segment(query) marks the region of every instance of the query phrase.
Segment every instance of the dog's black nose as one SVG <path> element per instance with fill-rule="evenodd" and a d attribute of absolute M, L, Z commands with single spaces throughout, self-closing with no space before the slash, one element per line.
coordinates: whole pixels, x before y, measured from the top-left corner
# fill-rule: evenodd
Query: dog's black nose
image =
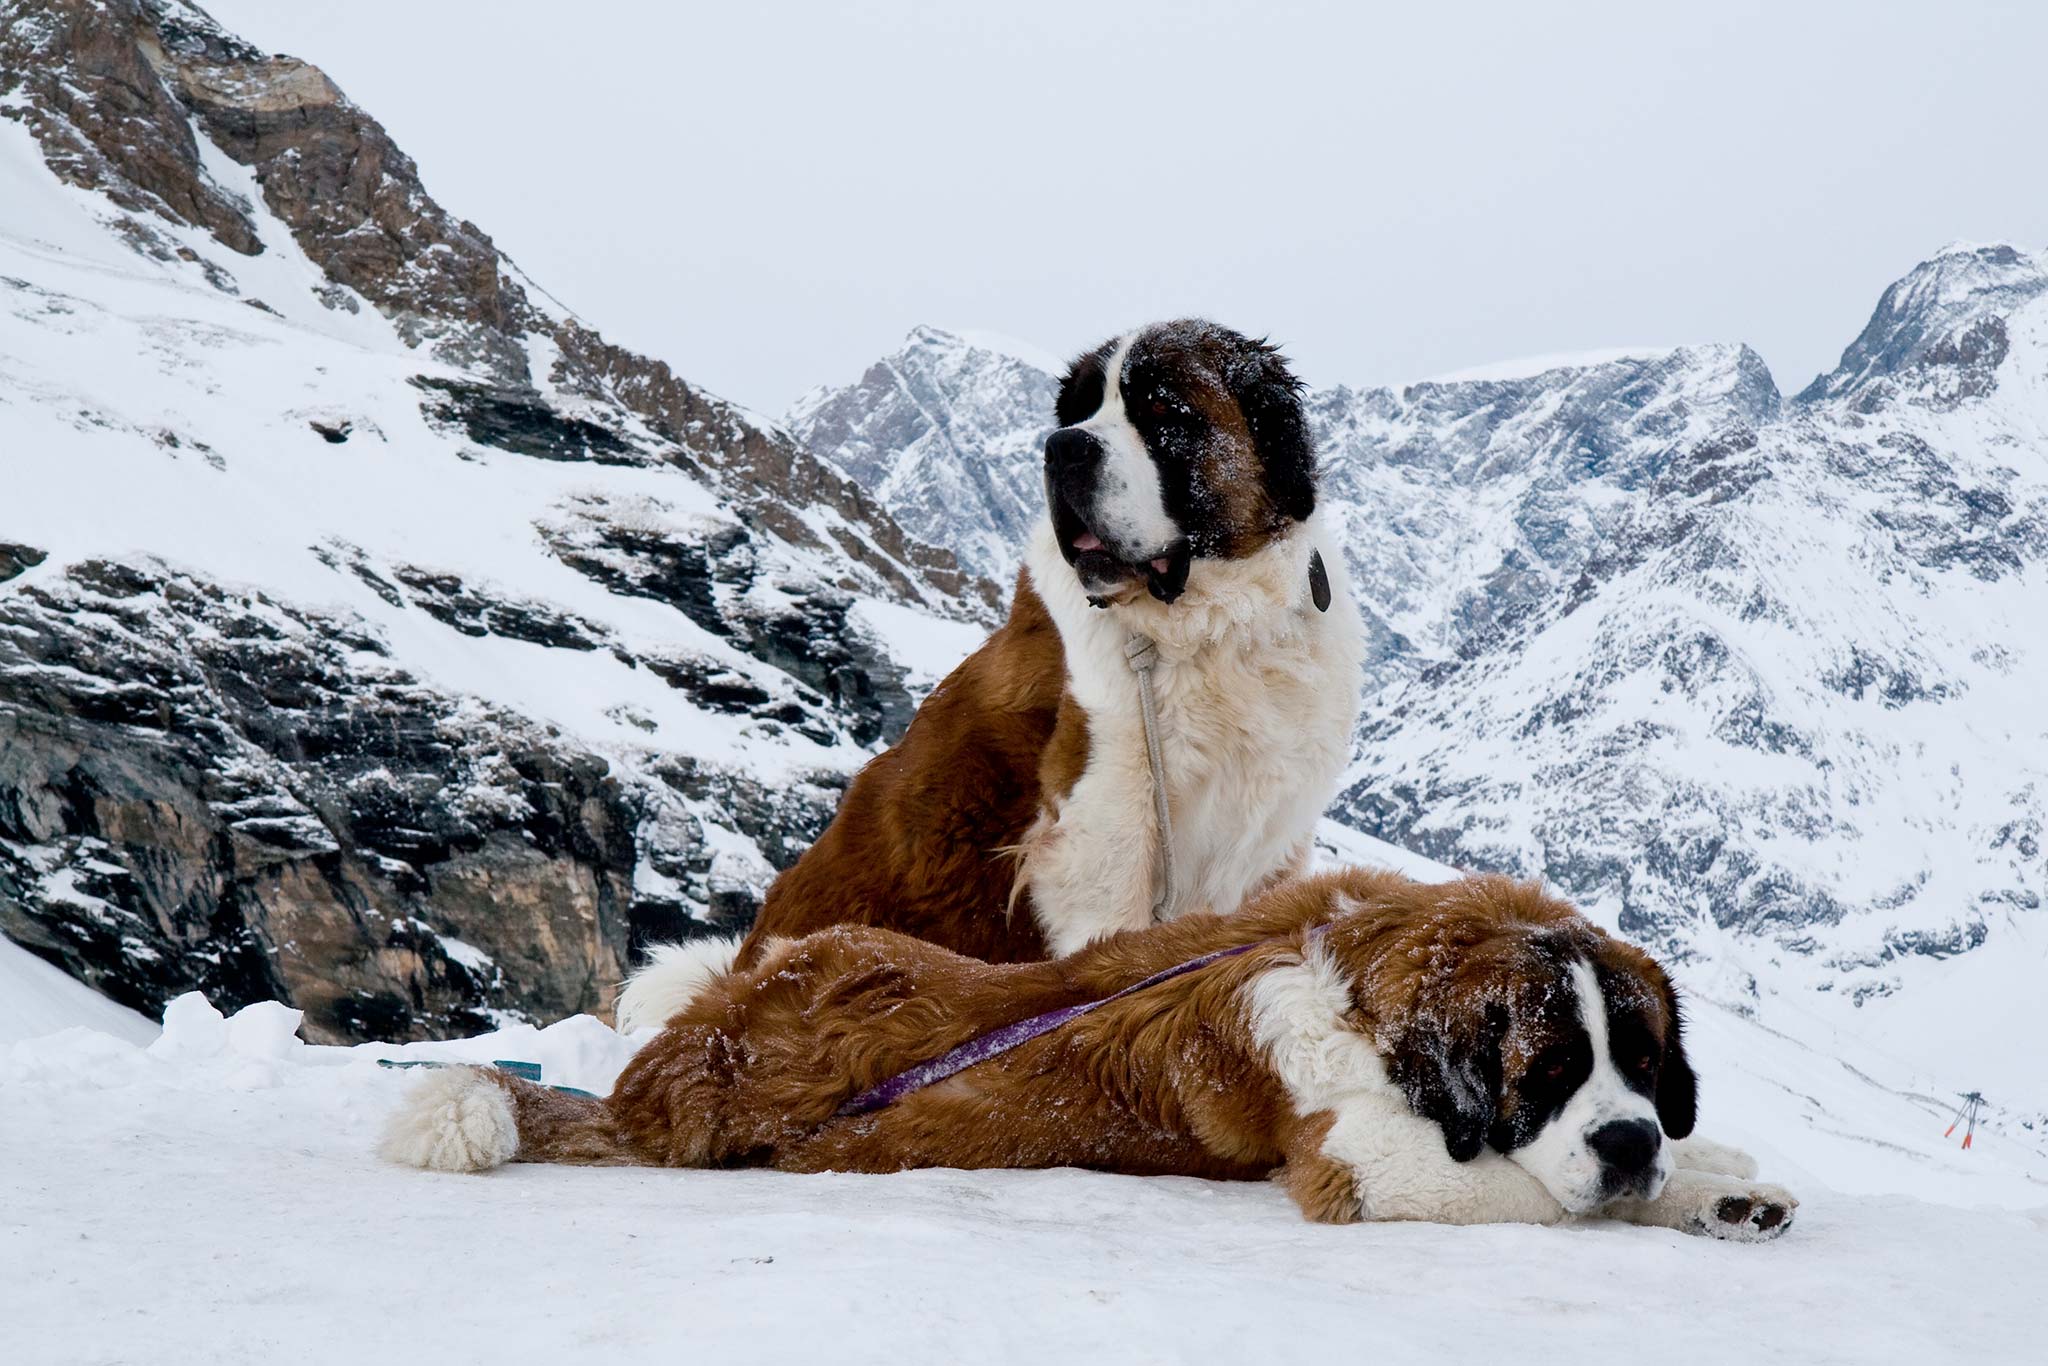
<path fill-rule="evenodd" d="M 1656 1124 L 1646 1120 L 1620 1120 L 1607 1122 L 1587 1136 L 1587 1144 L 1613 1173 L 1623 1176 L 1634 1176 L 1646 1171 L 1657 1156 L 1661 1143 L 1661 1132 Z"/>
<path fill-rule="evenodd" d="M 1083 468 L 1097 462 L 1102 454 L 1100 444 L 1092 434 L 1074 428 L 1061 428 L 1050 434 L 1045 443 L 1045 457 L 1048 469 L 1055 473 Z"/>

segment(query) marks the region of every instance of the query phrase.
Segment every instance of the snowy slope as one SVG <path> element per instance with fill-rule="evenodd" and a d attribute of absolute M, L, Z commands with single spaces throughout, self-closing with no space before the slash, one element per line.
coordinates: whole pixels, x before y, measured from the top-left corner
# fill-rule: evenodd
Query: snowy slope
<path fill-rule="evenodd" d="M 631 1046 L 587 1017 L 460 1043 L 316 1049 L 292 1040 L 293 1012 L 258 1005 L 225 1022 L 194 997 L 176 1003 L 163 1040 L 147 1049 L 83 1029 L 0 1049 L 0 1150 L 9 1153 L 8 1217 L 0 1230 L 0 1284 L 42 1288 L 9 1301 L 9 1342 L 30 1361 L 558 1360 L 589 1354 L 747 1360 L 831 1360 L 1318 1361 L 1347 1349 L 1387 1362 L 1553 1354 L 1587 1362 L 1726 1361 L 1733 1350 L 1779 1361 L 1947 1360 L 1961 1331 L 1974 1361 L 2027 1361 L 2048 1322 L 2036 1284 L 2048 1245 L 2045 1187 L 1995 1146 L 1879 1171 L 1892 1152 L 1859 1136 L 1894 1126 L 1900 1108 L 1923 1130 L 1941 1119 L 1875 1092 L 1833 1060 L 1761 1039 L 1749 1023 L 1709 1013 L 1693 1020 L 1709 1131 L 1754 1145 L 1769 1178 L 1792 1182 L 1802 1201 L 1797 1227 L 1780 1242 L 1753 1248 L 1597 1221 L 1564 1228 L 1308 1225 L 1274 1186 L 1049 1172 L 919 1172 L 882 1176 L 511 1167 L 481 1178 L 391 1168 L 370 1156 L 377 1129 L 409 1080 L 374 1063 L 393 1055 L 539 1061 L 549 1082 L 606 1089 Z"/>
<path fill-rule="evenodd" d="M 158 1035 L 158 1027 L 143 1016 L 117 1004 L 12 942 L 0 937 L 0 1046 L 80 1027 L 130 1043 L 147 1044 Z"/>

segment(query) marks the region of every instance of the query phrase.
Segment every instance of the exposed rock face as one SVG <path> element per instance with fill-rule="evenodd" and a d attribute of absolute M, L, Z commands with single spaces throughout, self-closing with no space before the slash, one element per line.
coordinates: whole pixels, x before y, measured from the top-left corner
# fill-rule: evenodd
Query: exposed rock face
<path fill-rule="evenodd" d="M 12 4 L 0 40 L 0 78 L 9 92 L 26 88 L 27 98 L 11 111 L 39 138 L 51 169 L 72 184 L 100 191 L 134 216 L 132 231 L 161 251 L 173 251 L 152 233 L 147 220 L 159 215 L 204 229 L 230 250 L 249 256 L 262 248 L 245 206 L 201 174 L 199 146 L 176 94 L 159 79 L 152 63 L 153 33 L 146 38 L 134 0 L 104 5 Z"/>
<path fill-rule="evenodd" d="M 0 542 L 0 583 L 11 579 L 43 562 L 46 558 L 45 553 L 31 546 Z"/>
<path fill-rule="evenodd" d="M 309 1038 L 401 1037 L 482 1028 L 503 1007 L 545 1017 L 601 1008 L 621 968 L 632 899 L 636 805 L 598 761 L 520 718 L 438 694 L 389 663 L 384 644 L 349 619 L 325 618 L 162 570 L 90 560 L 0 599 L 0 928 L 138 1010 L 195 987 L 224 1002 L 285 998 L 306 1010 Z"/>
<path fill-rule="evenodd" d="M 0 230 L 0 435 L 10 486 L 0 504 L 0 931 L 145 1012 L 195 986 L 225 1008 L 276 996 L 306 1009 L 308 1036 L 336 1040 L 470 1032 L 496 1020 L 604 1011 L 637 944 L 745 924 L 768 880 L 821 830 L 849 773 L 902 728 L 933 673 L 931 639 L 970 641 L 999 598 L 993 586 L 902 530 L 852 479 L 780 431 L 616 346 L 548 300 L 478 229 L 442 211 L 380 126 L 310 64 L 255 51 L 179 0 L 26 0 L 0 19 L 0 150 L 29 238 Z"/>

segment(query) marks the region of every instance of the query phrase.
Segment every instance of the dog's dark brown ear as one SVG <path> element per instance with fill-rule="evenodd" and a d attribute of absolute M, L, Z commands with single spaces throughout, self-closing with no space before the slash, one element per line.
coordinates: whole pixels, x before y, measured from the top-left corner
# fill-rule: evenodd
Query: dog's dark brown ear
<path fill-rule="evenodd" d="M 1697 1114 L 1697 1079 L 1686 1055 L 1682 1039 L 1682 1008 L 1676 989 L 1667 982 L 1665 989 L 1671 1024 L 1660 1068 L 1655 1102 L 1662 1128 L 1669 1137 L 1680 1140 L 1694 1131 Z"/>
<path fill-rule="evenodd" d="M 1510 1021 L 1506 1008 L 1496 1003 L 1486 1007 L 1483 1017 L 1471 1021 L 1464 1027 L 1419 1025 L 1408 1030 L 1392 1054 L 1390 1071 L 1417 1114 L 1439 1125 L 1449 1156 L 1458 1163 L 1472 1160 L 1483 1150 L 1497 1114 L 1501 1092 L 1501 1048 Z"/>
<path fill-rule="evenodd" d="M 1106 389 L 1106 358 L 1115 343 L 1109 343 L 1074 359 L 1063 379 L 1056 398 L 1055 421 L 1059 427 L 1072 426 L 1084 421 L 1100 409 Z"/>
<path fill-rule="evenodd" d="M 1262 341 L 1244 340 L 1244 356 L 1229 367 L 1228 382 L 1245 418 L 1264 469 L 1267 493 L 1280 513 L 1293 521 L 1305 521 L 1313 512 L 1316 500 L 1316 465 L 1314 448 L 1301 399 L 1301 382 L 1293 375 L 1278 349 Z"/>

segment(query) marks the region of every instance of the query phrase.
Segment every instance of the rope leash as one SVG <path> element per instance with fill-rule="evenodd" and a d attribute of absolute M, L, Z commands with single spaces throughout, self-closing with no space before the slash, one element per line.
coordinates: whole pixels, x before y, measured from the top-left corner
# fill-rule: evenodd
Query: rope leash
<path fill-rule="evenodd" d="M 1158 662 L 1157 646 L 1153 639 L 1138 633 L 1131 633 L 1125 645 L 1126 662 L 1138 678 L 1140 708 L 1159 836 L 1159 868 L 1156 894 L 1151 910 L 1155 922 L 1163 920 L 1174 899 L 1175 866 L 1167 781 L 1158 724 L 1154 672 Z"/>
<path fill-rule="evenodd" d="M 1133 631 L 1127 638 L 1124 649 L 1127 664 L 1139 681 L 1139 701 L 1159 839 L 1157 890 L 1151 910 L 1154 923 L 1165 920 L 1175 901 L 1176 870 L 1167 777 L 1160 734 L 1155 678 L 1159 657 L 1156 641 L 1141 633 Z M 1327 613 L 1332 597 L 1328 574 L 1319 550 L 1311 550 L 1308 566 L 1309 596 L 1318 613 Z"/>

